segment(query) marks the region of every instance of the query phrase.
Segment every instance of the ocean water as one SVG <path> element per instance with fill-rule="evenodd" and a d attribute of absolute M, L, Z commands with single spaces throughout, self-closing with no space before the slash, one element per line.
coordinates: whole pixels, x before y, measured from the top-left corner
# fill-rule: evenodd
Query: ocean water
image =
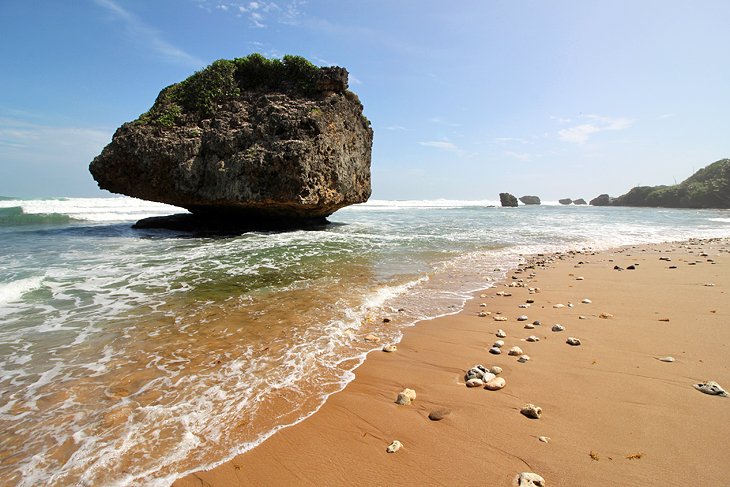
<path fill-rule="evenodd" d="M 420 320 L 458 312 L 473 291 L 490 286 L 526 254 L 582 248 L 600 249 L 629 244 L 730 236 L 730 212 L 719 210 L 685 210 L 559 206 L 500 208 L 495 201 L 375 201 L 337 211 L 327 229 L 203 238 L 166 230 L 132 230 L 129 224 L 140 218 L 177 212 L 173 207 L 126 198 L 78 199 L 0 200 L 0 438 L 0 485 L 167 485 L 181 474 L 213 465 L 255 446 L 278 430 L 307 418 L 354 377 L 353 371 L 374 347 L 362 338 L 372 332 L 384 343 L 396 343 L 405 329 Z"/>

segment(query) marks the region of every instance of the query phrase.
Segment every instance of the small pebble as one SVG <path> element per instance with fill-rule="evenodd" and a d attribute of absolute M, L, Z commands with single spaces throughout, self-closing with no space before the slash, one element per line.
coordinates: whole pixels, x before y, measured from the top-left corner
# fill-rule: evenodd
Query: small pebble
<path fill-rule="evenodd" d="M 528 337 L 527 336 L 526 341 L 531 342 L 537 342 L 540 340 L 539 337 L 532 335 Z"/>
<path fill-rule="evenodd" d="M 545 436 L 542 436 L 538 437 L 538 440 L 544 443 L 549 443 L 550 439 L 550 437 Z"/>
<path fill-rule="evenodd" d="M 524 309 L 528 308 L 531 306 L 528 304 L 521 304 L 517 307 Z"/>
<path fill-rule="evenodd" d="M 498 329 L 497 333 L 496 331 L 496 336 L 500 338 L 502 338 L 506 337 L 506 334 L 504 330 L 500 329 Z"/>
<path fill-rule="evenodd" d="M 483 307 L 487 307 L 487 304 L 485 303 L 480 303 L 480 305 L 478 306 Z"/>
<path fill-rule="evenodd" d="M 527 299 L 526 302 L 528 304 L 532 304 L 534 303 L 534 299 Z"/>
<path fill-rule="evenodd" d="M 497 375 L 501 374 L 503 370 L 501 367 L 497 366 L 494 366 L 490 368 L 489 371 L 496 376 Z"/>
<path fill-rule="evenodd" d="M 694 384 L 693 387 L 699 391 L 711 395 L 715 395 L 723 397 L 728 397 L 728 393 L 715 381 L 706 381 L 702 383 Z"/>
<path fill-rule="evenodd" d="M 536 326 L 530 323 L 528 323 L 524 325 L 524 328 L 527 329 L 534 329 L 535 327 Z"/>
<path fill-rule="evenodd" d="M 398 451 L 402 446 L 401 442 L 397 440 L 395 440 L 387 447 L 386 451 L 389 453 L 394 453 Z"/>
<path fill-rule="evenodd" d="M 567 303 L 569 304 L 567 305 L 569 308 L 573 308 L 575 306 L 571 303 Z"/>
<path fill-rule="evenodd" d="M 395 345 L 385 345 L 382 350 L 389 353 L 396 352 L 397 350 L 397 346 Z"/>
<path fill-rule="evenodd" d="M 585 304 L 590 304 L 593 302 L 590 299 L 586 298 L 582 300 L 582 303 Z"/>
<path fill-rule="evenodd" d="M 496 321 L 507 321 L 507 318 L 503 316 L 495 316 L 492 318 Z"/>
<path fill-rule="evenodd" d="M 706 283 L 705 286 L 708 287 L 713 287 L 716 285 L 713 283 Z"/>
<path fill-rule="evenodd" d="M 372 334 L 370 334 L 364 337 L 364 339 L 365 341 L 370 342 L 374 342 L 376 343 L 380 341 L 380 338 Z"/>
<path fill-rule="evenodd" d="M 485 389 L 492 391 L 500 390 L 505 387 L 506 383 L 505 379 L 501 377 L 496 377 L 486 382 Z"/>
<path fill-rule="evenodd" d="M 540 407 L 530 403 L 528 403 L 521 408 L 520 413 L 529 418 L 534 419 L 539 419 L 542 414 L 542 410 Z"/>
<path fill-rule="evenodd" d="M 601 313 L 599 316 L 599 318 L 606 319 L 612 318 L 613 316 L 612 314 L 608 313 Z"/>
<path fill-rule="evenodd" d="M 484 385 L 484 381 L 482 379 L 478 378 L 473 378 L 466 381 L 466 386 L 471 388 L 476 387 L 480 387 Z"/>
<path fill-rule="evenodd" d="M 559 324 L 556 324 L 551 328 L 553 332 L 560 332 L 565 330 L 565 328 L 563 325 Z"/>
<path fill-rule="evenodd" d="M 584 280 L 584 277 L 580 276 L 578 277 L 576 277 L 575 280 L 579 280 L 580 281 Z"/>
<path fill-rule="evenodd" d="M 449 415 L 451 411 L 449 409 L 445 408 L 440 408 L 430 412 L 428 418 L 433 421 L 440 421 L 445 418 L 445 416 Z"/>
<path fill-rule="evenodd" d="M 502 353 L 501 349 L 497 347 L 492 347 L 489 349 L 489 353 L 491 354 L 498 355 Z"/>
<path fill-rule="evenodd" d="M 535 326 L 539 326 L 541 325 L 541 321 L 540 320 L 536 320 L 531 323 Z"/>
<path fill-rule="evenodd" d="M 400 405 L 405 405 L 409 404 L 416 399 L 416 394 L 414 390 L 406 388 L 403 391 L 399 393 L 397 398 L 396 403 Z"/>
<path fill-rule="evenodd" d="M 528 319 L 529 318 L 525 315 L 520 315 L 522 316 L 517 317 L 517 321 L 527 321 Z"/>
<path fill-rule="evenodd" d="M 513 482 L 517 487 L 545 487 L 546 485 L 544 478 L 537 474 L 532 472 L 522 472 L 517 475 Z"/>
<path fill-rule="evenodd" d="M 491 314 L 492 313 L 482 311 L 478 313 L 478 316 L 481 317 L 485 317 Z"/>
<path fill-rule="evenodd" d="M 525 363 L 529 361 L 530 359 L 529 355 L 523 354 L 518 358 L 518 362 L 523 363 Z"/>
<path fill-rule="evenodd" d="M 493 344 L 493 348 L 494 347 L 500 348 L 504 346 L 505 342 L 502 340 L 498 340 Z"/>
<path fill-rule="evenodd" d="M 508 355 L 512 356 L 516 356 L 524 354 L 521 348 L 517 346 L 514 346 L 509 350 Z"/>
<path fill-rule="evenodd" d="M 587 318 L 586 316 L 582 315 L 580 315 L 579 318 L 581 320 L 586 320 Z"/>
<path fill-rule="evenodd" d="M 572 346 L 579 346 L 582 344 L 581 343 L 580 339 L 573 337 L 568 337 L 566 341 L 566 343 Z"/>
<path fill-rule="evenodd" d="M 566 306 L 563 304 L 560 303 L 553 305 L 553 308 L 563 308 Z"/>
<path fill-rule="evenodd" d="M 669 362 L 667 363 L 675 362 L 675 358 L 670 356 L 666 356 L 664 357 L 659 357 L 658 360 L 664 362 Z"/>

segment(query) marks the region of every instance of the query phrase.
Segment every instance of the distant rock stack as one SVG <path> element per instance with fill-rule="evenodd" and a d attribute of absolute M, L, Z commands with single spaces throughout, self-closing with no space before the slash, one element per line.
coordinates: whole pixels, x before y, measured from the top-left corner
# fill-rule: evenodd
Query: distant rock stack
<path fill-rule="evenodd" d="M 565 199 L 560 199 L 558 200 L 560 204 L 565 205 L 569 205 L 573 203 L 573 200 L 569 198 L 563 198 Z"/>
<path fill-rule="evenodd" d="M 524 196 L 519 198 L 519 199 L 523 204 L 528 205 L 540 205 L 541 201 L 539 197 L 537 196 L 531 196 L 528 195 Z"/>
<path fill-rule="evenodd" d="M 580 199 L 573 200 L 573 204 L 576 205 L 585 205 L 588 203 L 582 198 L 578 198 Z"/>
<path fill-rule="evenodd" d="M 609 206 L 611 203 L 611 199 L 608 194 L 602 194 L 591 200 L 590 201 L 590 205 L 593 206 Z"/>
<path fill-rule="evenodd" d="M 500 193 L 499 195 L 502 208 L 503 207 L 518 207 L 518 202 L 517 198 L 513 195 L 509 193 Z"/>
<path fill-rule="evenodd" d="M 217 61 L 183 81 L 163 89 L 151 109 L 134 121 L 121 125 L 110 142 L 90 165 L 90 171 L 101 188 L 139 198 L 184 207 L 194 215 L 186 217 L 192 225 L 213 223 L 229 227 L 307 226 L 326 222 L 326 217 L 338 209 L 351 204 L 365 202 L 371 194 L 370 162 L 373 133 L 358 97 L 348 89 L 348 72 L 340 67 L 318 68 L 301 57 L 291 56 L 271 60 L 256 54 L 244 58 Z M 165 227 L 165 222 L 156 220 L 148 223 Z"/>

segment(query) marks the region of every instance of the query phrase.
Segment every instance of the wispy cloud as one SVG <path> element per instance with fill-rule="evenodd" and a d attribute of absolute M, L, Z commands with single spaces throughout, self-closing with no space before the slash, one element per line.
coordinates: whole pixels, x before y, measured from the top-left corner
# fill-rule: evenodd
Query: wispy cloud
<path fill-rule="evenodd" d="M 94 0 L 96 4 L 108 11 L 115 18 L 123 23 L 127 35 L 130 39 L 141 47 L 150 49 L 164 61 L 179 65 L 197 68 L 201 67 L 206 64 L 198 58 L 173 45 L 166 40 L 164 38 L 160 32 L 146 24 L 132 13 L 120 6 L 112 0 Z"/>
<path fill-rule="evenodd" d="M 283 4 L 267 0 L 245 1 L 194 0 L 199 7 L 209 12 L 218 11 L 234 15 L 240 18 L 244 18 L 248 20 L 251 27 L 263 29 L 268 27 L 271 22 L 290 25 L 297 25 L 302 14 L 301 7 L 306 3 L 301 0 L 291 0 Z"/>
<path fill-rule="evenodd" d="M 560 123 L 568 123 L 572 121 L 571 119 L 567 118 L 560 117 L 556 116 L 550 116 L 549 118 Z"/>
<path fill-rule="evenodd" d="M 562 140 L 570 143 L 581 144 L 585 142 L 593 135 L 599 132 L 625 130 L 634 123 L 631 119 L 620 117 L 619 118 L 596 115 L 585 115 L 580 118 L 585 119 L 589 122 L 566 128 L 558 131 L 558 137 Z"/>
<path fill-rule="evenodd" d="M 539 157 L 533 154 L 510 151 L 506 151 L 504 154 L 508 157 L 516 159 L 521 161 L 526 162 L 533 160 L 534 157 Z"/>
<path fill-rule="evenodd" d="M 429 122 L 440 125 L 457 128 L 455 127 L 460 127 L 463 125 L 460 123 L 455 123 L 447 120 L 441 117 L 430 117 Z"/>
<path fill-rule="evenodd" d="M 385 127 L 386 130 L 395 131 L 406 131 L 407 129 L 406 127 L 399 125 L 395 124 L 397 125 L 393 125 Z"/>
<path fill-rule="evenodd" d="M 676 114 L 672 113 L 664 113 L 666 114 L 662 114 L 656 117 L 657 120 L 672 118 L 676 116 Z"/>
<path fill-rule="evenodd" d="M 440 140 L 436 141 L 425 141 L 419 142 L 419 145 L 438 149 L 447 151 L 458 152 L 459 148 L 453 143 L 447 140 Z"/>
<path fill-rule="evenodd" d="M 514 137 L 497 137 L 492 139 L 492 143 L 504 145 L 515 143 L 525 145 L 533 143 L 522 138 Z"/>

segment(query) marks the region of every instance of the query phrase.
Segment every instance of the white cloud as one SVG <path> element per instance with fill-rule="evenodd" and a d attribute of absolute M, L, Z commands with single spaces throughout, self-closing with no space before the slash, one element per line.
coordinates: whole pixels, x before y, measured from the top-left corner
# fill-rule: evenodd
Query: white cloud
<path fill-rule="evenodd" d="M 418 143 L 423 146 L 428 147 L 449 151 L 455 151 L 453 152 L 459 151 L 458 147 L 450 141 L 444 140 L 438 141 L 423 141 Z"/>
<path fill-rule="evenodd" d="M 526 153 L 522 153 L 510 151 L 506 151 L 504 154 L 509 157 L 517 159 L 522 161 L 525 162 L 532 160 L 533 156 L 530 154 Z"/>
<path fill-rule="evenodd" d="M 672 113 L 664 113 L 666 114 L 662 114 L 656 117 L 656 119 L 660 120 L 665 119 L 672 118 L 676 116 L 676 114 Z"/>
<path fill-rule="evenodd" d="M 634 122 L 630 119 L 621 117 L 617 118 L 597 115 L 587 115 L 580 117 L 583 119 L 588 119 L 590 123 L 584 123 L 558 131 L 558 137 L 565 142 L 580 144 L 584 143 L 594 134 L 607 131 L 615 131 L 627 129 Z"/>
<path fill-rule="evenodd" d="M 432 123 L 456 128 L 456 127 L 460 127 L 463 125 L 459 123 L 454 123 L 440 117 L 433 117 L 428 120 Z"/>
<path fill-rule="evenodd" d="M 131 13 L 118 5 L 112 0 L 94 0 L 96 4 L 110 12 L 114 17 L 123 22 L 127 35 L 132 41 L 145 48 L 150 48 L 159 56 L 164 60 L 171 63 L 198 68 L 204 66 L 204 62 L 192 55 L 166 41 L 160 33 L 156 30 L 147 25 Z"/>
<path fill-rule="evenodd" d="M 299 0 L 293 0 L 281 5 L 273 1 L 260 0 L 258 1 L 236 1 L 220 2 L 220 0 L 193 0 L 203 9 L 209 12 L 216 10 L 233 13 L 236 17 L 246 18 L 250 22 L 250 26 L 256 28 L 267 28 L 270 22 L 275 22 L 283 24 L 294 25 L 298 24 L 302 15 L 301 8 L 306 2 Z"/>
<path fill-rule="evenodd" d="M 395 131 L 406 131 L 407 129 L 406 127 L 399 125 L 395 124 L 397 125 L 393 125 L 385 127 L 386 130 Z"/>
<path fill-rule="evenodd" d="M 571 119 L 555 116 L 550 116 L 549 118 L 552 120 L 554 120 L 560 123 L 567 123 L 571 122 Z"/>

